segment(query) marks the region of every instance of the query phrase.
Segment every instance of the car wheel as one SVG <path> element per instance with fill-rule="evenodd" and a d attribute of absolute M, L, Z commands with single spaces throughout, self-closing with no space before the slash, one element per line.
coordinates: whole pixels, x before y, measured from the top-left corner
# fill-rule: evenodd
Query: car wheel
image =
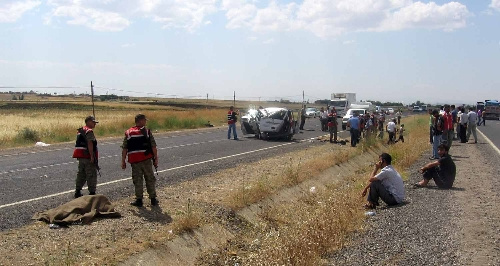
<path fill-rule="evenodd" d="M 346 130 L 346 126 L 344 125 L 342 125 L 342 130 Z"/>

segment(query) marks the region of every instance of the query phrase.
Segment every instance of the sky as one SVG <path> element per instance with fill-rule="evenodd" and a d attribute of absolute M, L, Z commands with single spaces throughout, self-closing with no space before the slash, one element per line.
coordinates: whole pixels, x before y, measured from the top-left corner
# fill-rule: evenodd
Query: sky
<path fill-rule="evenodd" d="M 156 97 L 232 99 L 234 92 L 240 100 L 301 100 L 304 92 L 305 100 L 329 99 L 332 93 L 357 92 L 357 100 L 372 100 L 411 103 L 419 100 L 428 103 L 472 103 L 489 99 L 500 99 L 500 0 L 435 1 L 387 0 L 308 0 L 298 1 L 276 0 L 72 0 L 0 0 L 0 91 L 22 91 L 29 88 L 42 93 L 90 93 L 90 80 L 95 86 L 95 93 Z"/>

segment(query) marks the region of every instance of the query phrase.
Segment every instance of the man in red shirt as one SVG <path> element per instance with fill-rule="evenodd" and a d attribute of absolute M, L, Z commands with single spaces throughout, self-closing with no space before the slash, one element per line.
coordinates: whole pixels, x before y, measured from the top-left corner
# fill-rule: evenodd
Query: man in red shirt
<path fill-rule="evenodd" d="M 443 117 L 444 124 L 442 138 L 443 142 L 448 148 L 449 149 L 451 147 L 454 134 L 454 126 L 453 128 L 454 122 L 453 116 L 451 113 L 450 109 L 450 105 L 446 104 L 444 107 L 445 114 L 444 112 Z"/>
<path fill-rule="evenodd" d="M 230 139 L 231 135 L 231 131 L 233 132 L 234 140 L 238 140 L 237 134 L 236 131 L 236 125 L 237 119 L 236 115 L 239 113 L 235 112 L 234 111 L 234 107 L 230 105 L 230 109 L 227 114 L 228 128 L 228 139 Z"/>

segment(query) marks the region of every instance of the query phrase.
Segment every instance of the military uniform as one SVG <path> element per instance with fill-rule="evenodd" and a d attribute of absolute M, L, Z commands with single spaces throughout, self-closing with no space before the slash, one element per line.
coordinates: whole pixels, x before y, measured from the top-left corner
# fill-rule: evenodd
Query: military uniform
<path fill-rule="evenodd" d="M 150 130 L 143 127 L 134 126 L 125 132 L 125 137 L 123 141 L 122 148 L 127 151 L 128 161 L 131 165 L 132 169 L 132 178 L 135 189 L 135 194 L 137 201 L 139 198 L 142 204 L 143 192 L 144 188 L 143 179 L 145 180 L 146 188 L 149 198 L 156 201 L 156 188 L 155 190 L 156 179 L 153 170 L 153 153 L 149 148 L 156 147 L 156 142 Z"/>
<path fill-rule="evenodd" d="M 75 147 L 73 154 L 73 158 L 77 158 L 78 162 L 78 171 L 76 179 L 75 194 L 75 198 L 82 196 L 81 191 L 86 182 L 87 184 L 90 195 L 95 195 L 96 191 L 97 181 L 97 170 L 96 163 L 91 163 L 91 155 L 88 148 L 88 141 L 92 142 L 94 155 L 94 162 L 97 162 L 98 156 L 97 141 L 92 128 L 85 126 L 77 130 L 77 137 Z M 86 120 L 91 120 L 94 122 L 99 123 L 92 117 L 87 117 Z"/>
<path fill-rule="evenodd" d="M 337 131 L 338 133 L 337 126 L 337 114 L 334 110 L 328 114 L 328 119 L 327 117 L 328 123 L 328 127 L 330 134 L 330 142 L 332 143 L 336 143 L 337 141 Z"/>

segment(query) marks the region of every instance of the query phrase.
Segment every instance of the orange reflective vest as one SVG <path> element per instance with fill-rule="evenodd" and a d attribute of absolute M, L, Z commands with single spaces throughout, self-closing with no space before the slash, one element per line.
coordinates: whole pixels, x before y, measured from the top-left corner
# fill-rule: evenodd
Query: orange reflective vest
<path fill-rule="evenodd" d="M 77 130 L 77 135 L 75 147 L 73 154 L 73 158 L 85 158 L 89 159 L 91 158 L 88 149 L 87 145 L 88 145 L 86 136 L 88 133 L 93 131 L 92 129 L 86 126 L 82 127 Z M 93 143 L 94 152 L 96 156 L 97 159 L 98 157 L 97 142 L 98 141 L 94 140 Z"/>
<path fill-rule="evenodd" d="M 336 113 L 329 113 L 328 116 L 328 127 L 331 127 L 337 124 L 336 119 Z"/>
<path fill-rule="evenodd" d="M 136 163 L 144 161 L 153 158 L 153 153 L 151 149 L 150 143 L 150 138 L 151 134 L 150 130 L 145 127 L 134 126 L 127 130 L 125 134 L 127 141 L 127 146 L 128 162 L 132 164 L 132 163 Z"/>

